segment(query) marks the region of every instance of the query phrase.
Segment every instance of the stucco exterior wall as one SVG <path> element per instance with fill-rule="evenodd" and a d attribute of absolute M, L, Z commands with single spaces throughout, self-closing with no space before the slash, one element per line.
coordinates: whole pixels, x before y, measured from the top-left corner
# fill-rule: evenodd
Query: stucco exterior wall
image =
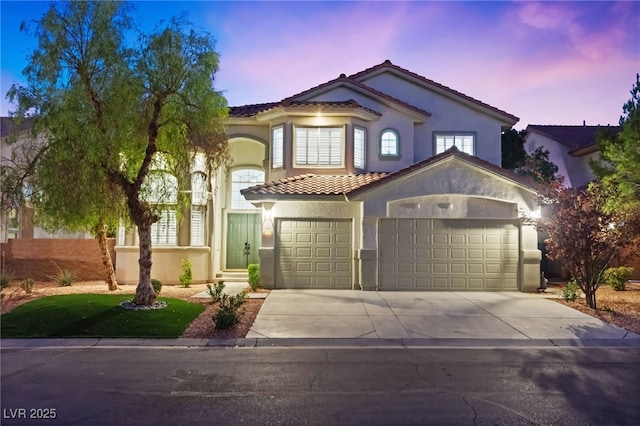
<path fill-rule="evenodd" d="M 361 240 L 361 208 L 360 203 L 336 202 L 330 201 L 326 202 L 312 201 L 279 201 L 263 211 L 263 224 L 262 245 L 259 250 L 262 286 L 266 288 L 274 288 L 274 283 L 276 266 L 275 251 L 275 244 L 277 221 L 281 219 L 353 219 L 353 225 L 354 267 L 356 274 L 353 281 L 357 283 L 359 279 L 357 274 L 358 266 L 356 256 Z"/>
<path fill-rule="evenodd" d="M 192 262 L 193 283 L 204 283 L 212 281 L 210 247 L 153 247 L 152 252 L 152 278 L 158 279 L 164 284 L 179 284 L 179 275 L 183 272 L 180 263 L 182 259 L 188 259 Z M 119 284 L 137 284 L 139 280 L 139 248 L 128 246 L 116 246 L 115 250 L 117 254 L 116 277 Z"/>
<path fill-rule="evenodd" d="M 531 131 L 526 138 L 525 146 L 526 152 L 530 154 L 540 147 L 549 151 L 549 160 L 557 166 L 558 170 L 557 174 L 563 176 L 565 180 L 565 185 L 569 187 L 578 187 L 587 184 L 596 178 L 589 165 L 589 160 L 599 158 L 600 154 L 597 152 L 583 156 L 576 157 L 569 154 L 570 149 L 554 140 Z"/>
<path fill-rule="evenodd" d="M 433 143 L 423 144 L 424 136 L 431 143 L 434 132 L 448 132 L 452 131 L 471 132 L 476 133 L 476 153 L 478 157 L 497 165 L 501 165 L 501 130 L 503 123 L 479 110 L 455 101 L 440 94 L 389 73 L 380 73 L 364 81 L 365 84 L 410 104 L 427 111 L 432 114 L 428 121 L 428 128 L 421 129 L 421 133 L 416 146 L 416 161 L 433 156 Z"/>

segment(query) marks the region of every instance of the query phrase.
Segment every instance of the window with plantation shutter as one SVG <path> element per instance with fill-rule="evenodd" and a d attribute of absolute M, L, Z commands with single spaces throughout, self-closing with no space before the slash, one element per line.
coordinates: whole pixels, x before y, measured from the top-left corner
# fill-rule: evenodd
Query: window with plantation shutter
<path fill-rule="evenodd" d="M 284 134 L 283 127 L 279 126 L 272 129 L 272 168 L 278 168 L 283 167 L 283 154 Z"/>
<path fill-rule="evenodd" d="M 342 128 L 312 128 L 296 127 L 295 148 L 295 161 L 298 166 L 316 166 L 335 167 L 343 165 L 344 140 Z"/>
<path fill-rule="evenodd" d="M 191 175 L 191 203 L 194 205 L 206 205 L 208 195 L 207 190 L 206 175 L 200 172 L 196 172 Z"/>
<path fill-rule="evenodd" d="M 205 246 L 205 210 L 200 206 L 192 206 L 191 213 L 191 246 Z"/>
<path fill-rule="evenodd" d="M 360 128 L 354 128 L 354 168 L 365 169 L 366 147 L 366 134 L 364 129 Z"/>
<path fill-rule="evenodd" d="M 167 246 L 176 245 L 177 241 L 177 218 L 175 210 L 166 209 L 159 212 L 161 218 L 151 226 L 152 240 L 153 245 Z"/>

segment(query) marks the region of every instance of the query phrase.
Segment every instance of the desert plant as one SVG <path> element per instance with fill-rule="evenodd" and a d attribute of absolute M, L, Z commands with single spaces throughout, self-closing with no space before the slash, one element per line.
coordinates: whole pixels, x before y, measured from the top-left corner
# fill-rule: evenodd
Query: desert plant
<path fill-rule="evenodd" d="M 252 291 L 256 291 L 260 284 L 261 277 L 260 276 L 260 264 L 248 264 L 248 282 L 250 287 Z"/>
<path fill-rule="evenodd" d="M 615 290 L 618 291 L 626 291 L 626 284 L 633 274 L 635 268 L 629 267 L 621 266 L 619 267 L 608 268 L 603 275 L 603 281 Z"/>
<path fill-rule="evenodd" d="M 156 295 L 158 295 L 161 291 L 162 287 L 162 283 L 160 280 L 156 279 L 151 279 L 151 284 Z"/>
<path fill-rule="evenodd" d="M 242 291 L 235 296 L 223 294 L 220 299 L 218 308 L 212 318 L 215 324 L 215 328 L 218 330 L 224 330 L 234 326 L 240 322 L 240 318 L 238 314 L 238 309 L 247 301 L 247 295 L 245 291 Z"/>
<path fill-rule="evenodd" d="M 179 280 L 182 286 L 186 288 L 190 287 L 192 280 L 192 267 L 191 263 L 189 259 L 181 259 L 181 265 L 183 273 L 179 276 Z"/>
<path fill-rule="evenodd" d="M 77 275 L 74 271 L 66 270 L 59 269 L 59 272 L 55 275 L 50 278 L 54 281 L 58 286 L 71 286 L 73 282 L 77 281 Z"/>
<path fill-rule="evenodd" d="M 26 278 L 21 284 L 21 288 L 28 294 L 32 293 L 32 290 L 35 283 L 33 279 L 29 278 Z"/>
<path fill-rule="evenodd" d="M 561 288 L 561 297 L 566 301 L 575 301 L 579 297 L 580 293 L 580 289 L 575 279 L 571 279 L 566 285 Z"/>
<path fill-rule="evenodd" d="M 225 287 L 224 280 L 220 280 L 212 286 L 209 284 L 207 284 L 207 289 L 208 294 L 212 297 L 214 303 L 218 303 L 222 299 L 223 293 L 223 291 Z"/>
<path fill-rule="evenodd" d="M 0 288 L 4 288 L 8 286 L 12 280 L 13 278 L 13 273 L 12 273 L 8 271 L 2 271 L 0 274 Z"/>

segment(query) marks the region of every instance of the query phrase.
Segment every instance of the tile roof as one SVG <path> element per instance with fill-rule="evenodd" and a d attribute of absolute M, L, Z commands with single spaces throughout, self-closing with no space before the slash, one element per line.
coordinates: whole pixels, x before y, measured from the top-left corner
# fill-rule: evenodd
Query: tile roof
<path fill-rule="evenodd" d="M 271 109 L 280 105 L 280 102 L 273 102 L 269 103 L 255 104 L 233 107 L 229 107 L 229 115 L 235 117 L 250 117 L 254 116 L 259 113 Z"/>
<path fill-rule="evenodd" d="M 240 192 L 248 199 L 255 199 L 268 198 L 272 196 L 276 198 L 286 198 L 293 195 L 295 199 L 300 196 L 318 196 L 339 196 L 340 199 L 344 199 L 344 194 L 379 180 L 386 176 L 386 173 L 361 173 L 363 174 L 345 175 L 319 175 L 311 174 L 301 175 L 283 179 L 244 189 Z"/>
<path fill-rule="evenodd" d="M 368 75 L 382 69 L 387 68 L 393 69 L 423 82 L 424 83 L 438 88 L 453 95 L 463 98 L 482 107 L 506 116 L 515 122 L 519 121 L 518 117 L 469 96 L 455 90 L 449 87 L 436 82 L 420 75 L 398 66 L 394 64 L 389 60 L 385 60 L 384 62 L 349 76 L 348 78 L 354 80 L 361 80 Z"/>
<path fill-rule="evenodd" d="M 359 104 L 355 100 L 351 99 L 344 101 L 297 101 L 289 98 L 279 102 L 250 105 L 238 107 L 231 107 L 229 110 L 229 115 L 233 117 L 251 117 L 263 112 L 265 112 L 276 108 L 283 107 L 289 108 L 294 107 L 317 107 L 340 108 L 346 108 L 361 109 L 377 116 L 381 116 L 382 114 L 369 108 L 367 108 Z"/>
<path fill-rule="evenodd" d="M 516 122 L 520 119 L 515 116 L 441 84 L 393 64 L 388 60 L 382 63 L 349 76 L 342 74 L 337 78 L 321 84 L 277 102 L 233 107 L 230 107 L 229 114 L 233 117 L 251 117 L 257 114 L 279 106 L 300 105 L 304 105 L 304 101 L 299 99 L 302 98 L 326 87 L 341 83 L 353 85 L 376 96 L 397 104 L 403 107 L 425 116 L 430 117 L 431 113 L 380 91 L 362 82 L 367 75 L 386 68 L 392 69 L 450 94 L 464 99 L 470 102 L 504 116 L 506 119 Z M 341 102 L 333 102 L 337 106 Z"/>
<path fill-rule="evenodd" d="M 596 144 L 596 138 L 598 131 L 606 129 L 617 133 L 621 130 L 619 126 L 585 126 L 557 125 L 528 125 L 526 130 L 528 134 L 530 132 L 535 132 L 554 140 L 566 146 L 572 150 L 579 150 Z"/>
<path fill-rule="evenodd" d="M 445 152 L 391 173 L 367 173 L 352 175 L 315 175 L 311 174 L 292 177 L 248 188 L 240 191 L 246 198 L 252 200 L 273 198 L 278 199 L 323 198 L 328 196 L 342 200 L 348 199 L 423 168 L 437 163 L 451 157 L 457 158 L 501 176 L 533 191 L 538 191 L 541 187 L 528 177 L 519 175 L 476 157 L 461 152 L 454 147 Z"/>
<path fill-rule="evenodd" d="M 285 99 L 283 102 L 290 102 L 296 99 L 312 93 L 320 89 L 331 86 L 337 83 L 342 83 L 352 85 L 385 99 L 393 103 L 400 105 L 405 108 L 412 110 L 417 113 L 425 116 L 430 117 L 431 113 L 415 106 L 409 104 L 385 93 L 377 90 L 342 74 L 338 78 L 316 86 Z"/>

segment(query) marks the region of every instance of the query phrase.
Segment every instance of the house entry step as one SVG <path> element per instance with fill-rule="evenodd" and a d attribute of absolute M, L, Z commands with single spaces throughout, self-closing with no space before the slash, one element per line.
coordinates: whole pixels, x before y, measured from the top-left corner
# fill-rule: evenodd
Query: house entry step
<path fill-rule="evenodd" d="M 216 274 L 216 280 L 223 280 L 229 282 L 248 282 L 248 272 L 245 270 L 233 270 L 231 271 L 222 271 Z"/>

